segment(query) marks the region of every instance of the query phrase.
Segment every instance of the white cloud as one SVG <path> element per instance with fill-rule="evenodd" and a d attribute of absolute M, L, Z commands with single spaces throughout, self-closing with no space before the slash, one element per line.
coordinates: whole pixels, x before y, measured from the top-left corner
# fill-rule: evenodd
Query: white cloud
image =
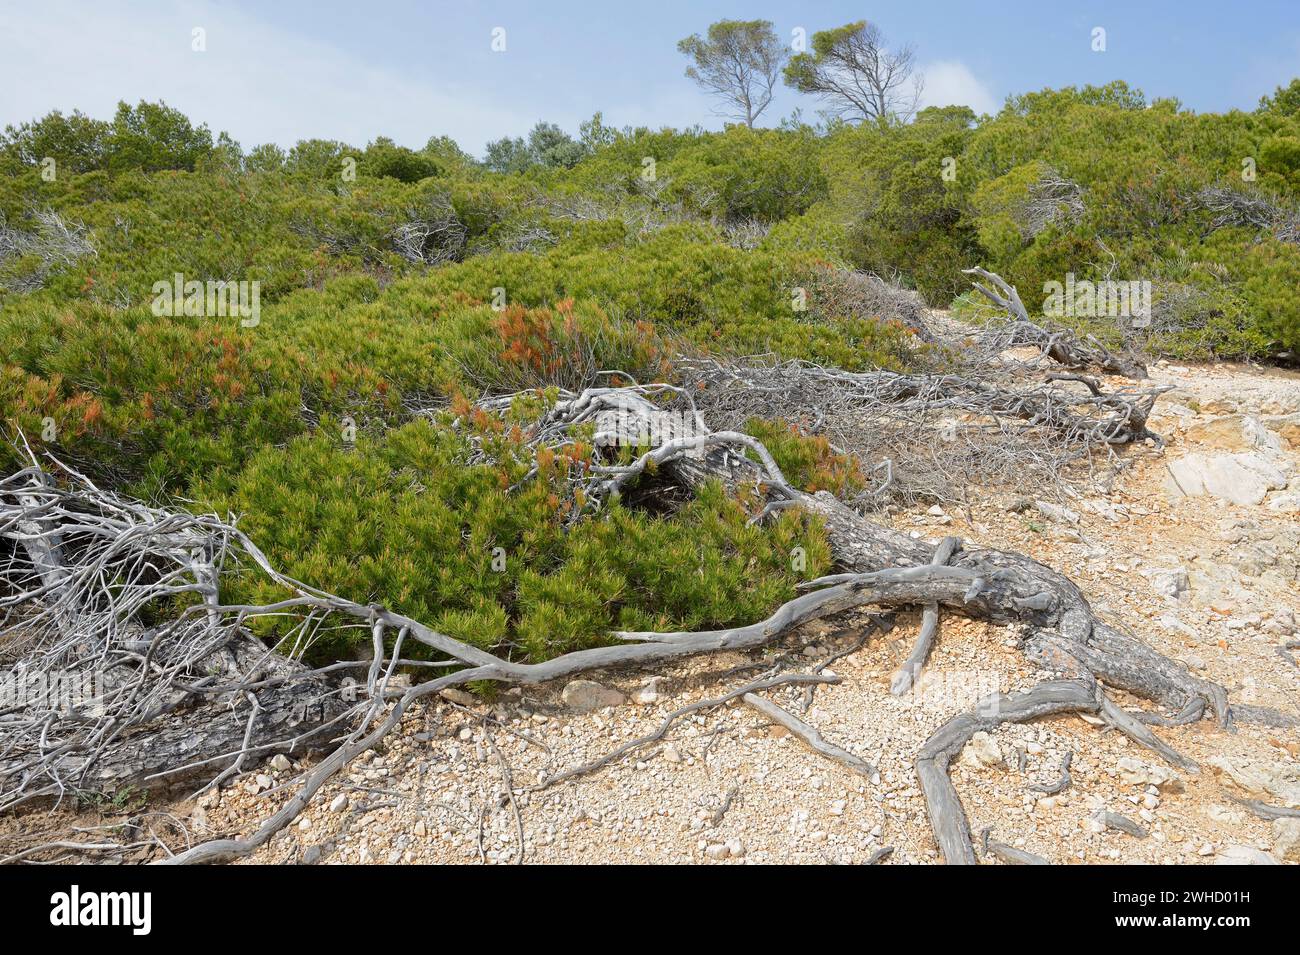
<path fill-rule="evenodd" d="M 977 114 L 996 113 L 1000 107 L 1000 101 L 984 84 L 980 82 L 966 65 L 959 61 L 938 61 L 922 67 L 925 80 L 921 106 L 967 105 Z"/>
<path fill-rule="evenodd" d="M 163 100 L 216 131 L 226 130 L 247 148 L 266 141 L 289 145 L 304 137 L 333 138 L 359 145 L 384 134 L 404 145 L 419 147 L 433 134 L 449 134 L 469 151 L 479 151 L 487 140 L 526 131 L 535 119 L 429 75 L 410 77 L 410 70 L 369 63 L 344 50 L 268 24 L 238 10 L 202 0 L 187 3 L 75 4 L 53 0 L 42 4 L 14 5 L 0 15 L 0 58 L 7 74 L 23 81 L 0 84 L 0 125 L 36 118 L 53 109 L 80 110 L 98 118 L 110 118 L 118 100 Z M 206 53 L 191 50 L 191 30 L 206 28 Z"/>
<path fill-rule="evenodd" d="M 470 82 L 441 56 L 414 63 L 377 61 L 214 0 L 47 0 L 40 4 L 10 4 L 0 11 L 0 62 L 14 82 L 0 84 L 0 126 L 36 118 L 54 110 L 80 110 L 98 118 L 110 118 L 118 101 L 163 100 L 216 131 L 226 130 L 247 148 L 267 141 L 287 146 L 306 137 L 338 139 L 360 146 L 381 134 L 417 148 L 432 135 L 450 135 L 469 151 L 480 154 L 487 140 L 525 133 L 541 115 L 574 131 L 592 97 L 578 93 L 562 102 L 539 103 L 514 62 L 503 58 L 481 63 L 480 82 Z M 723 121 L 709 112 L 707 100 L 684 81 L 644 85 L 635 95 L 612 96 L 604 105 L 606 122 L 613 125 L 684 126 L 697 119 L 715 129 Z M 937 61 L 925 67 L 924 105 L 967 104 L 978 112 L 997 110 L 999 103 L 961 61 Z M 779 97 L 762 120 L 773 125 L 795 102 Z M 191 50 L 191 30 L 206 29 L 206 52 Z"/>

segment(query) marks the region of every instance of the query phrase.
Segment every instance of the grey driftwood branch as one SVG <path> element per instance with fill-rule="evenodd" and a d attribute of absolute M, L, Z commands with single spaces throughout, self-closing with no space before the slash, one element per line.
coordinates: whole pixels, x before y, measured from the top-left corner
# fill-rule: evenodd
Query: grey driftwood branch
<path fill-rule="evenodd" d="M 1145 367 L 1138 361 L 1111 352 L 1094 339 L 1083 341 L 1066 329 L 1049 330 L 1034 322 L 1029 315 L 1015 288 L 997 274 L 977 266 L 962 271 L 983 279 L 987 284 L 973 282 L 974 288 L 994 305 L 1006 312 L 1010 322 L 1006 347 L 1027 346 L 1036 347 L 1055 361 L 1073 370 L 1097 369 L 1106 373 L 1136 379 L 1144 379 L 1148 376 Z"/>

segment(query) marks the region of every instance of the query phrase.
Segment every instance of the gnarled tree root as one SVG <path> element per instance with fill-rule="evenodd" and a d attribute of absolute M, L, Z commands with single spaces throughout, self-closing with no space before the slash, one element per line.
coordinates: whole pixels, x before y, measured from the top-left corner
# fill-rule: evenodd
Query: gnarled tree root
<path fill-rule="evenodd" d="M 1043 717 L 1073 712 L 1097 713 L 1136 742 L 1153 751 L 1178 768 L 1191 773 L 1199 772 L 1197 766 L 1154 736 L 1148 728 L 1115 706 L 1092 678 L 1043 682 L 1022 693 L 1010 694 L 993 694 L 981 700 L 971 712 L 958 715 L 939 728 L 922 747 L 915 764 L 935 837 L 947 864 L 976 864 L 968 821 L 948 772 L 950 764 L 976 732 L 993 730 L 1006 722 L 1025 722 Z M 1068 763 L 1062 779 L 1068 782 Z"/>
<path fill-rule="evenodd" d="M 938 729 L 922 747 L 915 764 L 934 835 L 944 859 L 949 864 L 974 864 L 978 861 L 972 844 L 969 823 L 948 771 L 949 765 L 976 732 L 992 730 L 1003 722 L 1023 722 L 1045 716 L 1071 712 L 1096 712 L 1101 708 L 1094 683 L 1085 679 L 1044 682 L 1022 694 L 995 694 L 982 700 L 974 711 L 954 717 Z"/>

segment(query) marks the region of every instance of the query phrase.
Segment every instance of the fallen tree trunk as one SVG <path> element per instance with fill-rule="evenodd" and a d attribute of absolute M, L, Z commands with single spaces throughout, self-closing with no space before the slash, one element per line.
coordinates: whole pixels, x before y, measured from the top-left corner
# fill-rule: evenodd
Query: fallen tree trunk
<path fill-rule="evenodd" d="M 216 614 L 218 568 L 230 541 L 228 529 L 213 519 L 159 510 L 100 491 L 77 476 L 73 487 L 61 487 L 34 466 L 0 481 L 0 537 L 15 549 L 1 567 L 0 622 L 0 811 L 30 801 L 81 794 L 181 787 L 241 769 L 246 759 L 327 746 L 344 730 L 338 723 L 348 709 L 327 677 L 270 650 L 244 626 L 244 616 Z M 143 620 L 161 613 L 167 602 L 190 594 L 200 598 L 192 614 L 149 628 Z"/>
<path fill-rule="evenodd" d="M 31 789 L 8 804 L 8 808 L 33 800 L 88 794 L 110 794 L 137 791 L 188 792 L 233 769 L 240 771 L 279 753 L 299 756 L 329 748 L 346 729 L 335 721 L 348 709 L 339 705 L 336 688 L 323 679 L 309 680 L 306 667 L 267 651 L 260 642 L 250 636 L 248 648 L 238 655 L 245 660 L 257 654 L 264 662 L 244 672 L 235 672 L 219 692 L 196 692 L 193 698 L 93 743 L 60 748 L 55 759 L 38 748 L 17 747 L 19 754 L 0 761 L 0 780 L 37 771 L 48 778 L 45 786 Z M 261 676 L 283 680 L 275 686 L 242 693 L 237 689 L 243 682 L 258 682 Z"/>

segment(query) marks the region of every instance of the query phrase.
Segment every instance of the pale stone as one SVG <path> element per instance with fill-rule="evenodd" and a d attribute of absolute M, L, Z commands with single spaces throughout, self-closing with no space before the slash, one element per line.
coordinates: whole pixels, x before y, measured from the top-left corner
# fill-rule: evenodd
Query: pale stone
<path fill-rule="evenodd" d="M 1263 501 L 1268 491 L 1285 489 L 1288 477 L 1277 460 L 1255 451 L 1235 454 L 1208 455 L 1193 453 L 1167 464 L 1166 491 L 1173 497 L 1210 495 L 1229 502 L 1242 505 L 1257 505 Z"/>
<path fill-rule="evenodd" d="M 562 691 L 562 699 L 566 706 L 575 711 L 582 712 L 621 705 L 625 699 L 620 692 L 590 680 L 574 680 L 567 684 Z"/>

